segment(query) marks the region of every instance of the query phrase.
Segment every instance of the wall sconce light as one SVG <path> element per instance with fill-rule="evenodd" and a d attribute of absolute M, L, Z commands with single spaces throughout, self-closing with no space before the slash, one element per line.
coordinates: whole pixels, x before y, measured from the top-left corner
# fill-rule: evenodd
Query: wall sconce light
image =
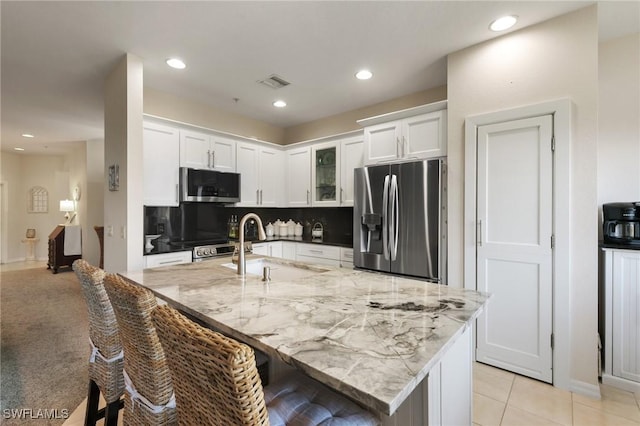
<path fill-rule="evenodd" d="M 61 200 L 60 203 L 60 210 L 61 212 L 65 212 L 65 216 L 64 216 L 67 221 L 66 223 L 67 225 L 72 223 L 75 218 L 76 215 L 75 210 L 75 202 L 72 200 L 67 200 Z"/>

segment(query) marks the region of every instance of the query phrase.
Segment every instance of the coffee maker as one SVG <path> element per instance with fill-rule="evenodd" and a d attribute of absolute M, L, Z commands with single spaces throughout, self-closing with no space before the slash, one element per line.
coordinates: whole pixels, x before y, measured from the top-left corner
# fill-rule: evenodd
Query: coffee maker
<path fill-rule="evenodd" d="M 618 202 L 616 203 L 607 203 L 603 204 L 603 237 L 605 243 L 611 243 L 627 245 L 640 245 L 640 202 Z"/>

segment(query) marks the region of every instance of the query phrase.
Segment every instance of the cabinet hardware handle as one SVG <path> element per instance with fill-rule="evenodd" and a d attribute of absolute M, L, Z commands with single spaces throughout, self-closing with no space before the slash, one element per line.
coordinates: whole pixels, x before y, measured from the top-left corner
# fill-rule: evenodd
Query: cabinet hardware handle
<path fill-rule="evenodd" d="M 310 200 L 309 202 L 310 196 L 310 190 L 305 191 L 307 192 L 307 205 L 310 204 Z"/>
<path fill-rule="evenodd" d="M 211 151 L 211 168 L 215 168 L 215 151 Z"/>
<path fill-rule="evenodd" d="M 169 264 L 178 263 L 181 261 L 178 259 L 171 259 L 173 260 L 160 261 L 157 263 L 162 265 Z"/>
<path fill-rule="evenodd" d="M 344 191 L 342 187 L 340 189 L 340 203 L 343 203 L 344 201 L 344 196 L 343 198 Z"/>
<path fill-rule="evenodd" d="M 400 157 L 400 139 L 398 136 L 396 139 L 396 155 L 399 159 Z"/>
<path fill-rule="evenodd" d="M 322 250 L 318 250 L 310 249 L 309 251 L 313 253 L 322 254 L 323 254 L 323 251 Z"/>
<path fill-rule="evenodd" d="M 478 220 L 477 229 L 477 245 L 481 247 L 482 245 L 482 220 Z"/>
<path fill-rule="evenodd" d="M 211 168 L 211 152 L 209 149 L 207 152 L 207 168 Z"/>
<path fill-rule="evenodd" d="M 263 203 L 263 191 L 264 190 L 260 189 L 260 205 L 264 204 Z"/>
<path fill-rule="evenodd" d="M 258 190 L 256 190 L 256 204 L 259 204 L 260 202 L 260 191 Z"/>

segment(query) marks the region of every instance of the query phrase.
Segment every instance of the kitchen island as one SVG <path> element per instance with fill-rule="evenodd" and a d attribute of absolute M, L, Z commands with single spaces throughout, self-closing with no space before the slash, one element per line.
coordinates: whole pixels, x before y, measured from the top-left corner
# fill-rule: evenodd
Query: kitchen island
<path fill-rule="evenodd" d="M 148 288 L 171 305 L 192 315 L 211 326 L 266 353 L 272 359 L 274 376 L 278 377 L 278 364 L 283 363 L 297 368 L 313 378 L 346 395 L 381 417 L 382 424 L 416 425 L 446 423 L 471 423 L 472 368 L 471 325 L 487 301 L 487 294 L 377 273 L 300 263 L 271 258 L 262 261 L 250 255 L 247 259 L 247 271 L 256 273 L 240 277 L 225 258 L 196 263 L 121 273 L 125 279 Z M 269 266 L 272 280 L 263 282 L 261 273 L 264 266 Z"/>

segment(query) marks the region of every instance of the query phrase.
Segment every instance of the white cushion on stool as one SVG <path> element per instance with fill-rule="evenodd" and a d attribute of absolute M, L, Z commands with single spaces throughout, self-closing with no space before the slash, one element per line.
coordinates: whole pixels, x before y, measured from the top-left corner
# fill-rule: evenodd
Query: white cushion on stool
<path fill-rule="evenodd" d="M 264 389 L 264 397 L 267 407 L 271 426 L 298 425 L 347 426 L 366 426 L 379 424 L 378 420 L 370 413 L 348 399 L 332 391 L 325 386 L 301 374 L 293 373 Z"/>

